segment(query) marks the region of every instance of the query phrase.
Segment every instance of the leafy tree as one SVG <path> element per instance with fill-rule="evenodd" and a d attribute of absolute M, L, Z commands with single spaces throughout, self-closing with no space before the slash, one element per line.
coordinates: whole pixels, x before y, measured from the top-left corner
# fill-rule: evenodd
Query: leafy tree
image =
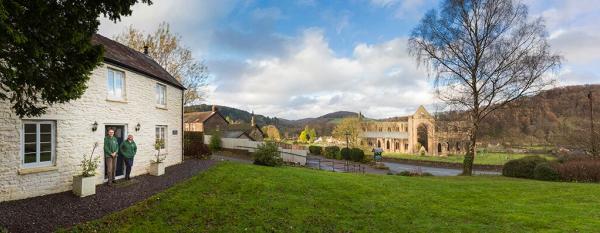
<path fill-rule="evenodd" d="M 144 46 L 148 46 L 149 55 L 159 64 L 164 68 L 174 77 L 183 84 L 186 89 L 184 92 L 184 105 L 189 105 L 203 100 L 205 96 L 205 92 L 204 88 L 206 87 L 209 73 L 206 65 L 202 62 L 198 61 L 194 58 L 190 49 L 184 46 L 179 35 L 172 33 L 168 23 L 162 22 L 155 32 L 146 35 L 141 31 L 131 26 L 119 35 L 115 37 L 115 40 L 127 45 L 139 51 L 143 51 Z"/>
<path fill-rule="evenodd" d="M 314 128 L 311 128 L 308 133 L 309 137 L 309 142 L 311 143 L 315 141 L 317 137 L 317 136 L 316 132 Z"/>
<path fill-rule="evenodd" d="M 265 127 L 264 125 L 262 129 L 265 134 L 266 134 L 268 138 L 278 141 L 282 139 L 281 138 L 279 130 L 273 125 L 266 125 Z"/>
<path fill-rule="evenodd" d="M 447 0 L 442 2 L 440 12 L 432 10 L 425 14 L 419 25 L 414 29 L 409 40 L 409 52 L 434 73 L 438 97 L 450 106 L 468 112 L 470 142 L 463 164 L 463 175 L 471 175 L 481 122 L 491 113 L 524 96 L 537 94 L 553 82 L 544 74 L 560 66 L 561 57 L 552 53 L 546 39 L 548 35 L 541 18 L 533 20 L 528 19 L 528 11 L 525 5 L 512 0 Z"/>
<path fill-rule="evenodd" d="M 341 120 L 341 121 L 334 129 L 332 133 L 333 137 L 341 141 L 346 141 L 346 135 L 348 135 L 348 141 L 350 147 L 357 146 L 359 138 L 360 130 L 360 122 L 358 118 L 354 117 L 349 117 Z"/>
<path fill-rule="evenodd" d="M 303 143 L 307 143 L 309 139 L 309 137 L 307 129 L 303 130 L 300 134 L 300 135 L 298 139 L 299 142 Z"/>
<path fill-rule="evenodd" d="M 93 69 L 101 63 L 103 54 L 102 46 L 91 44 L 91 37 L 98 29 L 100 15 L 108 16 L 109 20 L 118 21 L 121 16 L 132 14 L 131 7 L 139 0 L 93 0 L 72 1 L 52 0 L 38 1 L 4 0 L 0 2 L 0 101 L 9 100 L 15 113 L 20 117 L 29 116 L 38 116 L 45 113 L 47 107 L 57 103 L 64 103 L 81 97 L 87 88 L 86 84 Z M 144 3 L 151 4 L 151 0 L 140 0 Z"/>

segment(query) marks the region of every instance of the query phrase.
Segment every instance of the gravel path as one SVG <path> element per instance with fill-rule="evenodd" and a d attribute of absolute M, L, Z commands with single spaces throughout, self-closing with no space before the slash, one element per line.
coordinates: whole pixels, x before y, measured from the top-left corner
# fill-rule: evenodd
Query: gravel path
<path fill-rule="evenodd" d="M 123 181 L 112 187 L 102 185 L 96 186 L 96 195 L 83 198 L 76 197 L 70 191 L 25 199 L 0 203 L 0 228 L 5 227 L 10 232 L 51 232 L 59 228 L 69 227 L 76 224 L 100 218 L 108 214 L 128 207 L 172 186 L 177 183 L 193 176 L 213 166 L 218 162 L 211 160 L 203 160 L 189 159 L 180 164 L 166 168 L 165 175 L 158 177 L 147 175 L 138 176 L 129 181 Z"/>

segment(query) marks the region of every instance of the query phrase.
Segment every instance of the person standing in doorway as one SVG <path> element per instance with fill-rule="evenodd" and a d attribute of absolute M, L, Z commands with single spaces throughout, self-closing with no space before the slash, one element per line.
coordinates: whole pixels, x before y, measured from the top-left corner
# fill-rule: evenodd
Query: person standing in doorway
<path fill-rule="evenodd" d="M 131 170 L 133 164 L 134 156 L 135 156 L 137 151 L 137 147 L 135 142 L 133 139 L 133 135 L 129 134 L 126 141 L 122 142 L 120 148 L 121 154 L 123 155 L 126 168 L 126 172 L 125 177 L 126 180 L 130 180 L 130 176 Z"/>
<path fill-rule="evenodd" d="M 114 135 L 114 128 L 113 130 L 112 128 L 108 130 L 108 134 L 104 139 L 104 148 L 105 162 L 107 167 L 108 179 L 108 186 L 112 186 L 112 183 L 115 183 L 115 171 L 118 149 L 119 149 L 119 145 L 117 141 L 117 139 Z"/>

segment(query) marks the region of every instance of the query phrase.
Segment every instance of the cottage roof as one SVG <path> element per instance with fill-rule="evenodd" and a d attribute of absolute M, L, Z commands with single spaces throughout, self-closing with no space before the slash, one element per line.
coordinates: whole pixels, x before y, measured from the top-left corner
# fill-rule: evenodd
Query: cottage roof
<path fill-rule="evenodd" d="M 187 123 L 196 123 L 200 122 L 202 123 L 212 116 L 212 115 L 216 113 L 217 112 L 191 112 L 189 113 L 184 113 L 184 122 Z"/>
<path fill-rule="evenodd" d="M 253 125 L 245 123 L 237 123 L 235 124 L 230 124 L 227 126 L 227 130 L 234 131 L 242 131 L 248 133 L 250 133 L 254 127 L 255 128 L 257 129 L 262 133 L 260 134 L 264 134 L 258 125 Z"/>
<path fill-rule="evenodd" d="M 110 63 L 138 72 L 144 75 L 162 82 L 164 82 L 180 89 L 185 89 L 185 87 L 159 64 L 147 55 L 122 44 L 98 34 L 94 34 L 92 37 L 92 44 L 101 45 L 104 47 L 104 61 Z"/>

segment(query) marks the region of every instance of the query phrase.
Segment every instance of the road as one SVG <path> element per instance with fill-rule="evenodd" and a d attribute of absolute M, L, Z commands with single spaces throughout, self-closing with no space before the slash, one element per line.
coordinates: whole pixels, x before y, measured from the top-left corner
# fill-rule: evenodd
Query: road
<path fill-rule="evenodd" d="M 415 171 L 419 169 L 423 172 L 427 172 L 432 174 L 435 176 L 454 176 L 459 175 L 462 171 L 459 169 L 443 168 L 429 167 L 413 165 L 396 163 L 390 162 L 383 162 L 389 168 L 391 172 L 396 173 L 403 171 Z M 474 170 L 473 173 L 479 175 L 500 175 L 500 172 L 488 171 L 480 171 Z"/>

